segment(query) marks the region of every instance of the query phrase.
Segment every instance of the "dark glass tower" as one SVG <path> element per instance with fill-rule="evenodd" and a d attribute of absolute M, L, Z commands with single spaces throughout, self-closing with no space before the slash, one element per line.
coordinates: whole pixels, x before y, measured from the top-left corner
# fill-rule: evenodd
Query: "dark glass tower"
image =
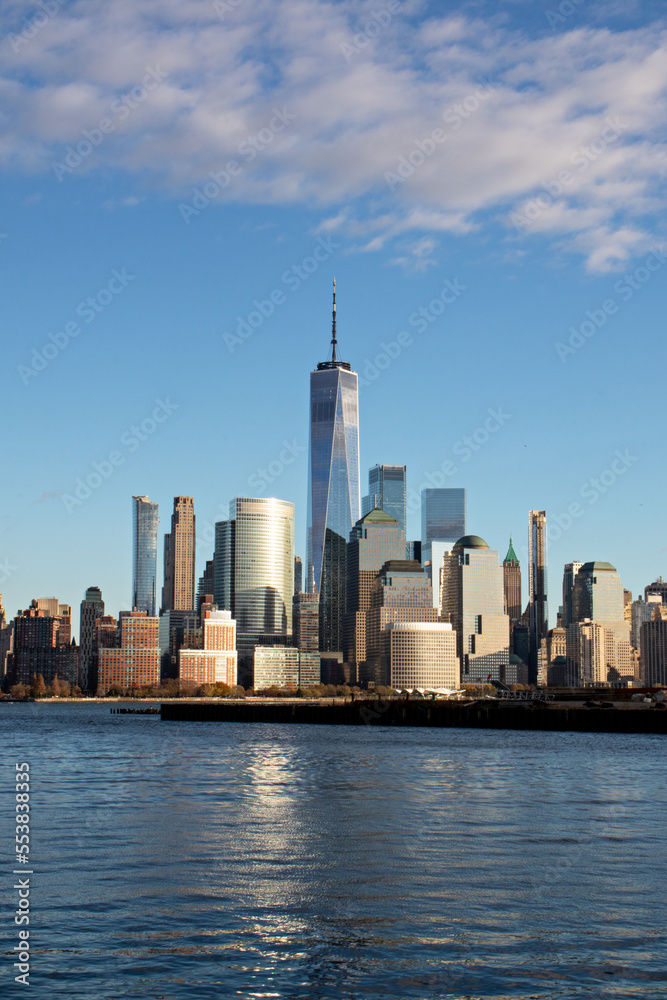
<path fill-rule="evenodd" d="M 133 576 L 132 597 L 133 609 L 146 612 L 152 618 L 156 613 L 156 588 L 158 519 L 158 505 L 150 501 L 146 495 L 142 497 L 133 497 Z"/>
<path fill-rule="evenodd" d="M 307 563 L 307 590 L 311 591 L 313 583 L 320 595 L 320 647 L 322 651 L 342 650 L 342 618 L 345 613 L 346 571 L 346 546 L 350 531 L 360 515 L 359 423 L 358 416 L 358 377 L 349 364 L 337 359 L 335 280 L 334 283 L 331 359 L 320 363 L 310 376 L 310 410 Z"/>
<path fill-rule="evenodd" d="M 537 683 L 538 663 L 538 653 L 542 639 L 548 631 L 547 577 L 547 524 L 545 511 L 531 510 L 529 514 L 529 608 L 530 650 L 529 683 Z"/>
<path fill-rule="evenodd" d="M 406 466 L 384 465 L 377 465 L 369 470 L 369 494 L 362 499 L 362 517 L 376 507 L 389 514 L 397 520 L 401 530 L 404 534 L 406 530 Z"/>

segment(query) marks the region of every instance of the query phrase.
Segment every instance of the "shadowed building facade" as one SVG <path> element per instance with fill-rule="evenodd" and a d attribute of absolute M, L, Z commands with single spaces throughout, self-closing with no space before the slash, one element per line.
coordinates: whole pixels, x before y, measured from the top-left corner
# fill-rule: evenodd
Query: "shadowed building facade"
<path fill-rule="evenodd" d="M 105 606 L 101 591 L 98 587 L 90 587 L 86 591 L 80 606 L 79 655 L 79 678 L 78 682 L 83 692 L 95 692 L 97 688 L 96 624 L 97 620 L 104 616 Z"/>
<path fill-rule="evenodd" d="M 358 377 L 348 362 L 337 360 L 335 285 L 334 290 L 331 359 L 320 363 L 310 375 L 310 408 L 307 541 L 307 591 L 312 591 L 313 584 L 320 596 L 320 649 L 325 652 L 342 650 L 343 626 L 347 597 L 347 577 L 346 558 L 349 533 L 360 516 L 359 420 L 358 411 Z"/>
<path fill-rule="evenodd" d="M 386 632 L 386 627 L 391 623 L 438 623 L 438 614 L 432 603 L 432 587 L 424 569 L 417 561 L 402 560 L 388 560 L 376 576 L 372 586 L 370 607 L 366 614 L 366 661 L 360 669 L 360 681 L 377 685 L 389 685 L 391 681 L 391 641 Z"/>
<path fill-rule="evenodd" d="M 174 498 L 174 508 L 171 520 L 171 531 L 164 537 L 164 584 L 162 590 L 162 610 L 193 610 L 195 606 L 195 550 L 196 546 L 194 504 L 193 497 L 179 496 Z"/>

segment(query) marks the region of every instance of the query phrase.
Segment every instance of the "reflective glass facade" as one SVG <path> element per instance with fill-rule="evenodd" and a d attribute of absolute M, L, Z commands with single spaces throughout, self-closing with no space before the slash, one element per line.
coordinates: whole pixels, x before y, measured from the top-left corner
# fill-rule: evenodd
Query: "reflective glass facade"
<path fill-rule="evenodd" d="M 146 612 L 152 618 L 156 613 L 156 585 L 158 530 L 158 505 L 150 501 L 147 496 L 142 497 L 133 497 L 133 573 L 132 598 L 133 609 Z"/>
<path fill-rule="evenodd" d="M 422 529 L 421 533 L 422 551 L 424 546 L 435 540 L 456 542 L 460 538 L 466 534 L 466 490 L 462 488 L 427 488 L 422 490 L 421 497 L 421 509 Z"/>
<path fill-rule="evenodd" d="M 358 376 L 342 364 L 330 362 L 320 366 L 310 375 L 310 424 L 308 514 L 308 590 L 313 581 L 321 592 L 325 540 L 327 531 L 347 542 L 351 529 L 360 516 L 359 420 L 358 415 Z"/>
<path fill-rule="evenodd" d="M 623 589 L 619 574 L 611 564 L 602 562 L 590 562 L 582 565 L 576 576 L 572 593 L 572 623 L 581 622 L 588 619 L 598 622 L 625 622 Z"/>
<path fill-rule="evenodd" d="M 362 500 L 362 516 L 377 507 L 394 517 L 398 521 L 401 531 L 405 534 L 406 522 L 406 467 L 393 465 L 377 465 L 369 470 L 369 480 L 368 495 Z"/>

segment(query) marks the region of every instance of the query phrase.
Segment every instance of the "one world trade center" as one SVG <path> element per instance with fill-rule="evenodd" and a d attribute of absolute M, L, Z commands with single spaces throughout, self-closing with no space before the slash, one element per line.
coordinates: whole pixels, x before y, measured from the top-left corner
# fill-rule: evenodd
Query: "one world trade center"
<path fill-rule="evenodd" d="M 352 527 L 360 517 L 360 496 L 358 376 L 348 363 L 337 359 L 335 279 L 334 281 L 332 334 L 330 359 L 319 363 L 310 376 L 310 412 L 307 559 L 308 590 L 316 589 L 320 596 L 320 650 L 325 651 L 341 651 L 343 618 L 346 612 L 347 544 Z"/>

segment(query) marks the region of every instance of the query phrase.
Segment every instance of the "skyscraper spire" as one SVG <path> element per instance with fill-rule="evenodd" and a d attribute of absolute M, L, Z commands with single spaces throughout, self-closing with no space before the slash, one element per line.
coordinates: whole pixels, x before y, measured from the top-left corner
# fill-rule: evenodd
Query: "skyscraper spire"
<path fill-rule="evenodd" d="M 336 281 L 334 276 L 333 283 L 333 298 L 332 321 L 332 362 L 336 363 L 336 346 L 337 342 L 336 335 Z"/>

